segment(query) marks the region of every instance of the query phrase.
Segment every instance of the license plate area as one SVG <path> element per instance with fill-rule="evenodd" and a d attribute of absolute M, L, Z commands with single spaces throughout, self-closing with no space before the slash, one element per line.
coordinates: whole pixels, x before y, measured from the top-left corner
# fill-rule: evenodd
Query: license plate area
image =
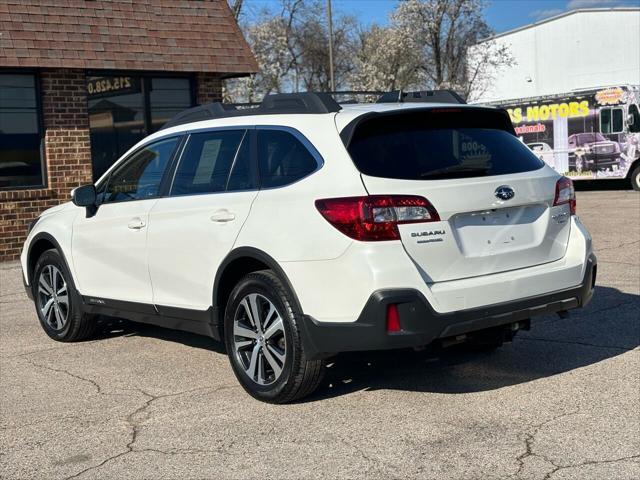
<path fill-rule="evenodd" d="M 534 205 L 527 206 L 487 210 L 456 215 L 452 219 L 454 233 L 461 251 L 466 256 L 485 256 L 525 249 L 539 244 L 545 234 L 541 224 L 545 206 Z"/>

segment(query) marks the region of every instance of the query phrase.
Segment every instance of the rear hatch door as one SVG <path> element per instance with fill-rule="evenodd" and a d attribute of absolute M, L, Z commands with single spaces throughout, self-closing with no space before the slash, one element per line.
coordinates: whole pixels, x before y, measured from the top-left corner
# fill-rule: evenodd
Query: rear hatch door
<path fill-rule="evenodd" d="M 466 278 L 528 267 L 558 260 L 565 255 L 570 229 L 568 205 L 554 207 L 555 187 L 559 175 L 541 161 L 514 136 L 509 120 L 495 109 L 436 109 L 391 115 L 374 116 L 354 130 L 348 149 L 361 174 L 364 185 L 370 194 L 414 194 L 427 198 L 438 212 L 441 221 L 399 225 L 402 245 L 428 281 L 435 282 Z"/>

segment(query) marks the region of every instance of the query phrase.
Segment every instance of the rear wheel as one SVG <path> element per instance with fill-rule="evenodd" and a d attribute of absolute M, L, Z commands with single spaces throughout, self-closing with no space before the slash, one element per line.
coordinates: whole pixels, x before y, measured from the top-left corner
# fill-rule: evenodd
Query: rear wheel
<path fill-rule="evenodd" d="M 240 383 L 249 394 L 260 400 L 272 403 L 284 403 L 296 400 L 308 395 L 316 389 L 323 377 L 325 366 L 323 360 L 307 360 L 305 353 L 298 322 L 301 312 L 296 312 L 291 294 L 276 275 L 269 270 L 248 274 L 236 286 L 232 292 L 226 308 L 224 331 L 227 350 L 233 370 Z"/>
<path fill-rule="evenodd" d="M 65 263 L 57 250 L 51 249 L 43 253 L 36 263 L 32 280 L 32 289 L 37 313 L 42 327 L 49 337 L 57 341 L 70 342 L 83 340 L 91 336 L 94 331 L 96 323 L 95 316 L 86 314 L 82 310 L 80 297 L 76 290 Z"/>
<path fill-rule="evenodd" d="M 640 165 L 637 165 L 631 174 L 631 184 L 633 189 L 637 191 L 640 191 Z"/>

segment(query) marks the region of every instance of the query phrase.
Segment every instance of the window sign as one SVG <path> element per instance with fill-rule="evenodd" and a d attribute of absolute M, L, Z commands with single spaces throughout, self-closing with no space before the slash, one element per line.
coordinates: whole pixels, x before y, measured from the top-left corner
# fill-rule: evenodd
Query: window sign
<path fill-rule="evenodd" d="M 140 84 L 139 79 L 128 76 L 115 76 L 113 77 L 90 77 L 87 81 L 87 93 L 90 98 L 95 98 L 114 95 L 115 94 L 135 93 L 140 92 Z"/>

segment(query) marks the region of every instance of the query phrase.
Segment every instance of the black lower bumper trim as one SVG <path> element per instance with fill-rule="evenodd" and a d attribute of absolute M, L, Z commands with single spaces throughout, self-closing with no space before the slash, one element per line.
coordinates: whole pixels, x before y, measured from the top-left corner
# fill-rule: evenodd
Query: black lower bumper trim
<path fill-rule="evenodd" d="M 437 313 L 419 291 L 412 289 L 394 289 L 377 291 L 372 294 L 357 321 L 349 323 L 338 323 L 318 322 L 307 315 L 301 323 L 307 353 L 310 358 L 320 358 L 341 352 L 406 348 L 426 345 L 436 340 L 509 324 L 537 316 L 583 307 L 592 299 L 598 261 L 592 253 L 587 262 L 587 267 L 581 284 L 572 288 L 509 302 L 443 314 Z M 388 304 L 397 304 L 402 331 L 389 334 L 386 329 L 386 312 Z"/>

